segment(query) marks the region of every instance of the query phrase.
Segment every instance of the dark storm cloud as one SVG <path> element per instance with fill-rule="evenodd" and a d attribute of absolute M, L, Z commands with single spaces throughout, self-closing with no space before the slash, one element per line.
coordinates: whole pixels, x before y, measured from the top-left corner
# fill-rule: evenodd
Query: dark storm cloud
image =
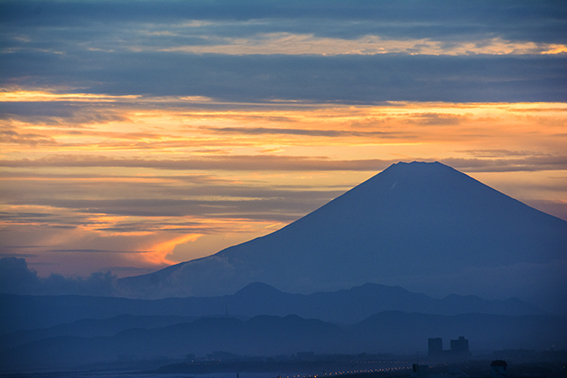
<path fill-rule="evenodd" d="M 1 85 L 60 86 L 80 88 L 81 92 L 101 93 L 118 95 L 143 94 L 158 96 L 204 96 L 226 101 L 251 102 L 279 99 L 329 102 L 373 103 L 385 101 L 510 102 L 535 101 L 567 101 L 567 56 L 413 56 L 392 54 L 368 56 L 311 56 L 261 55 L 231 56 L 215 54 L 151 53 L 104 53 L 86 52 L 76 55 L 22 52 L 3 55 L 3 72 L 0 77 Z"/>
<path fill-rule="evenodd" d="M 260 33 L 281 32 L 304 33 L 341 38 L 353 38 L 370 34 L 393 38 L 429 38 L 453 40 L 500 36 L 510 40 L 533 40 L 538 42 L 563 43 L 566 39 L 567 4 L 563 1 L 493 1 L 489 0 L 456 2 L 447 0 L 419 1 L 374 1 L 368 0 L 332 1 L 293 1 L 269 2 L 260 0 L 246 1 L 221 0 L 217 1 L 136 1 L 4 1 L 1 6 L 0 23 L 25 27 L 79 27 L 89 30 L 87 26 L 104 24 L 108 31 L 132 23 L 174 24 L 190 20 L 215 21 L 214 25 L 207 25 L 199 31 L 205 35 L 232 36 L 248 36 Z M 251 20 L 268 22 L 246 23 Z"/>
<path fill-rule="evenodd" d="M 97 272 L 86 278 L 69 278 L 56 274 L 52 274 L 46 278 L 39 277 L 36 271 L 29 269 L 25 259 L 14 257 L 4 257 L 0 259 L 0 293 L 44 295 L 58 295 L 65 294 L 106 296 L 113 294 L 116 277 L 109 272 L 105 273 Z"/>

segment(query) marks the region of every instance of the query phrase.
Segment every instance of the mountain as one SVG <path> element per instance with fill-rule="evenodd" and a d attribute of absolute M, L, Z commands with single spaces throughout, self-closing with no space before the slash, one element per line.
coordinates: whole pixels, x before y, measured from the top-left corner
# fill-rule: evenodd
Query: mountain
<path fill-rule="evenodd" d="M 240 290 L 232 296 L 218 297 L 221 303 L 225 303 L 231 314 L 244 316 L 265 315 L 273 315 L 282 316 L 293 314 L 308 318 L 315 318 L 330 322 L 341 324 L 353 324 L 379 312 L 388 311 L 415 312 L 435 314 L 452 315 L 471 313 L 479 313 L 505 315 L 530 315 L 543 314 L 539 308 L 517 299 L 509 299 L 505 301 L 491 301 L 473 296 L 462 296 L 453 294 L 442 299 L 435 299 L 423 294 L 410 292 L 400 287 L 392 287 L 369 283 L 346 290 L 341 290 L 334 292 L 319 292 L 307 295 L 283 293 L 265 284 L 253 283 Z"/>
<path fill-rule="evenodd" d="M 437 296 L 453 293 L 478 295 L 487 298 L 505 298 L 514 296 L 567 313 L 567 222 L 532 208 L 487 186 L 452 168 L 439 163 L 412 162 L 395 164 L 306 216 L 273 233 L 223 250 L 211 256 L 171 266 L 152 274 L 126 278 L 119 280 L 120 296 L 159 298 L 173 296 L 213 296 L 230 294 L 252 282 L 262 282 L 291 293 L 307 293 L 344 289 L 370 282 L 400 287 Z"/>
<path fill-rule="evenodd" d="M 133 328 L 152 329 L 197 320 L 193 317 L 177 316 L 137 316 L 124 314 L 110 318 L 100 319 L 85 318 L 70 323 L 66 323 L 46 328 L 25 330 L 22 329 L 11 333 L 0 335 L 0 349 L 8 348 L 50 338 L 75 336 L 80 337 L 93 337 L 112 336 L 122 331 Z"/>
<path fill-rule="evenodd" d="M 332 323 L 353 324 L 379 312 L 386 311 L 396 311 L 451 315 L 467 313 L 478 313 L 508 315 L 538 315 L 544 313 L 539 308 L 517 299 L 502 301 L 489 301 L 478 297 L 451 295 L 443 299 L 435 299 L 422 294 L 410 292 L 400 287 L 389 287 L 371 283 L 349 289 L 332 292 L 319 292 L 308 295 L 284 293 L 266 284 L 252 283 L 233 295 L 214 297 L 195 297 L 146 300 L 106 297 L 72 296 L 34 296 L 0 295 L 0 307 L 7 310 L 0 312 L 0 348 L 49 337 L 66 336 L 106 336 L 131 327 L 157 328 L 165 325 L 190 321 L 189 317 L 222 316 L 230 315 L 245 318 L 261 315 L 271 315 L 284 316 L 294 314 L 306 318 L 315 318 Z"/>
<path fill-rule="evenodd" d="M 165 358 L 182 358 L 189 353 L 201 356 L 217 351 L 242 355 L 261 356 L 289 355 L 304 351 L 312 351 L 316 353 L 397 353 L 414 355 L 416 351 L 426 351 L 428 337 L 443 337 L 446 341 L 463 335 L 469 339 L 471 350 L 476 351 L 484 349 L 535 349 L 544 350 L 552 347 L 560 349 L 567 347 L 566 330 L 567 318 L 550 316 L 525 316 L 517 317 L 477 314 L 450 316 L 394 312 L 382 312 L 352 326 L 342 327 L 314 319 L 306 319 L 293 315 L 283 317 L 269 316 L 258 316 L 245 321 L 232 318 L 208 318 L 152 329 L 133 328 L 105 337 L 77 337 L 69 336 L 48 338 L 5 349 L 0 350 L 0 370 L 25 369 L 59 369 L 102 361 L 113 362 L 125 355 L 135 359 L 146 359 L 161 356 Z"/>

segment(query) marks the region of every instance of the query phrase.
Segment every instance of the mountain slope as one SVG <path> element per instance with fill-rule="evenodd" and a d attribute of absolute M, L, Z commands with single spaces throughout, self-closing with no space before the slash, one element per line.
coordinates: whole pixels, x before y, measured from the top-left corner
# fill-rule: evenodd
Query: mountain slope
<path fill-rule="evenodd" d="M 523 295 L 527 299 L 546 299 L 557 302 L 557 295 L 564 297 L 565 293 L 554 290 L 564 284 L 567 268 L 567 222 L 534 209 L 491 188 L 441 163 L 397 163 L 313 212 L 274 233 L 224 250 L 212 256 L 179 264 L 150 275 L 127 278 L 120 281 L 122 295 L 137 297 L 146 296 L 155 297 L 193 295 L 202 296 L 232 293 L 252 282 L 263 282 L 288 292 L 311 292 L 346 288 L 370 282 L 399 286 L 441 296 L 453 292 L 497 298 Z"/>

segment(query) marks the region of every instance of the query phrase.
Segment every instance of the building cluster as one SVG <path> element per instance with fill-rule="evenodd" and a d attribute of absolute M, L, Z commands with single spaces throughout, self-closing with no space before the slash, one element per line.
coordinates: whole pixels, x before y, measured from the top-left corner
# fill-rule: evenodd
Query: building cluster
<path fill-rule="evenodd" d="M 438 373 L 430 374 L 430 365 L 422 365 L 415 363 L 412 366 L 410 378 L 430 378 L 447 376 L 453 378 L 465 378 L 470 376 L 458 368 L 457 369 L 449 370 L 449 374 L 444 374 L 442 375 Z M 506 378 L 508 375 L 508 366 L 506 362 L 502 360 L 495 360 L 491 362 L 490 369 L 490 378 Z M 435 372 L 435 368 L 433 371 Z"/>
<path fill-rule="evenodd" d="M 443 343 L 442 338 L 428 338 L 428 357 L 432 359 L 466 359 L 470 356 L 469 345 L 469 340 L 462 336 L 455 340 L 450 340 L 450 350 L 443 350 Z"/>

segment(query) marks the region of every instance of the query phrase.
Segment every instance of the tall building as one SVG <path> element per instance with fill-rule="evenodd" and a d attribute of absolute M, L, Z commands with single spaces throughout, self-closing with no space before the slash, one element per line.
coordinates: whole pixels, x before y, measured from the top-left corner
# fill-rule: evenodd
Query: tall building
<path fill-rule="evenodd" d="M 450 350 L 443 350 L 443 345 L 442 338 L 428 338 L 428 356 L 431 360 L 442 361 L 455 361 L 464 360 L 468 359 L 471 355 L 469 351 L 469 340 L 462 336 L 455 340 L 450 340 Z"/>
<path fill-rule="evenodd" d="M 469 340 L 465 339 L 462 335 L 456 340 L 452 340 L 450 341 L 451 349 L 451 353 L 453 358 L 462 359 L 468 358 L 470 356 L 469 347 Z"/>
<path fill-rule="evenodd" d="M 468 354 L 469 352 L 469 341 L 462 336 L 461 336 L 456 340 L 452 340 L 450 341 L 451 351 L 456 354 Z"/>
<path fill-rule="evenodd" d="M 431 357 L 436 357 L 440 356 L 443 352 L 442 338 L 429 338 L 428 341 L 428 356 Z"/>

